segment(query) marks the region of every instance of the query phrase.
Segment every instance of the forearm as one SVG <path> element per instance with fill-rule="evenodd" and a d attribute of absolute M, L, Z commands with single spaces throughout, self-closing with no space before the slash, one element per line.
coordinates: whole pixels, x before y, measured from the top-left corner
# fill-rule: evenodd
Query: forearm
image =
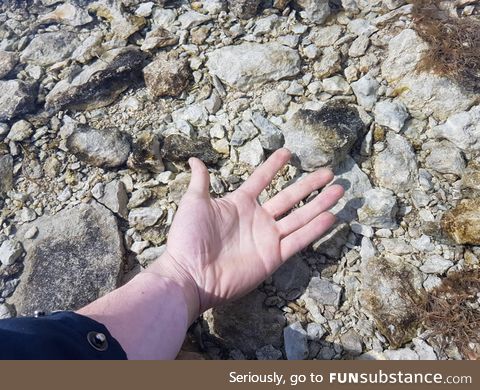
<path fill-rule="evenodd" d="M 192 320 L 191 315 L 193 305 L 188 286 L 182 285 L 182 282 L 175 281 L 168 277 L 147 270 L 139 274 L 124 286 L 108 294 L 78 311 L 79 314 L 89 317 L 105 325 L 109 331 L 123 347 L 129 359 L 175 359 L 180 349 L 189 326 Z M 164 259 L 160 259 L 156 262 L 166 261 Z"/>

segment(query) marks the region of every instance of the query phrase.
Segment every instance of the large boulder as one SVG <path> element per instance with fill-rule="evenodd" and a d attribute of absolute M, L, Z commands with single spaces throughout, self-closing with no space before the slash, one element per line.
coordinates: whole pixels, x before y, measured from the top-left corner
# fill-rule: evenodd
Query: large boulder
<path fill-rule="evenodd" d="M 116 288 L 122 267 L 124 251 L 121 234 L 118 229 L 116 220 L 112 213 L 98 203 L 94 202 L 89 204 L 81 204 L 71 209 L 64 210 L 53 216 L 44 216 L 32 223 L 22 226 L 17 235 L 18 239 L 22 241 L 26 254 L 24 261 L 25 267 L 20 279 L 20 283 L 11 299 L 11 303 L 15 304 L 18 313 L 30 315 L 36 310 L 76 310 Z M 33 226 L 39 230 L 37 234 L 32 240 L 24 237 Z"/>
<path fill-rule="evenodd" d="M 285 147 L 291 150 L 303 170 L 312 171 L 322 166 L 331 165 L 335 166 L 344 159 L 357 139 L 362 133 L 364 126 L 356 108 L 342 103 L 335 102 L 326 104 L 318 111 L 300 109 L 283 127 L 283 131 L 285 139 Z"/>
<path fill-rule="evenodd" d="M 136 47 L 132 46 L 127 47 L 112 49 L 106 52 L 96 61 L 91 65 L 87 66 L 77 75 L 72 80 L 64 79 L 57 83 L 50 93 L 46 96 L 46 108 L 52 110 L 59 110 L 67 108 L 75 110 L 88 110 L 106 106 L 110 104 L 126 89 L 132 84 L 143 67 L 143 63 L 147 55 Z"/>
<path fill-rule="evenodd" d="M 277 81 L 287 77 L 291 77 L 297 75 L 301 70 L 301 64 L 300 57 L 297 51 L 277 43 L 267 43 L 263 44 L 255 43 L 243 43 L 239 45 L 226 46 L 211 52 L 208 56 L 207 67 L 211 73 L 230 86 L 243 90 L 248 90 L 253 87 L 263 84 L 270 81 Z"/>

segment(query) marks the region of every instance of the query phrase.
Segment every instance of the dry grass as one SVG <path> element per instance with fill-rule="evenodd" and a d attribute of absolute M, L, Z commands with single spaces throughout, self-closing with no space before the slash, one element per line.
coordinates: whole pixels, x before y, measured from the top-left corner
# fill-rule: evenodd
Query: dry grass
<path fill-rule="evenodd" d="M 468 270 L 455 273 L 444 279 L 441 285 L 428 294 L 427 303 L 421 316 L 424 326 L 436 335 L 440 336 L 444 344 L 444 348 L 449 344 L 454 343 L 465 358 L 472 359 L 480 359 L 480 330 L 480 310 L 478 302 L 480 291 L 480 270 Z M 477 349 L 473 351 L 469 344 L 476 344 Z"/>
<path fill-rule="evenodd" d="M 453 79 L 468 90 L 476 93 L 480 92 L 480 20 L 476 17 L 457 17 L 440 8 L 441 0 L 409 0 L 414 6 L 413 16 L 414 22 L 414 28 L 417 32 L 429 45 L 430 49 L 425 55 L 418 70 L 427 70 Z"/>

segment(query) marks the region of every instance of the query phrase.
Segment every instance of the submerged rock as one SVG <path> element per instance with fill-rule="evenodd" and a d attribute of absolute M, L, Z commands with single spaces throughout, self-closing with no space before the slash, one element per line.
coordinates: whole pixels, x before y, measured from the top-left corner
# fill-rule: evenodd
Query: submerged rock
<path fill-rule="evenodd" d="M 425 302 L 425 292 L 423 288 L 423 277 L 417 268 L 404 261 L 401 257 L 391 256 L 387 259 L 383 257 L 378 258 L 374 257 L 363 262 L 361 271 L 363 280 L 361 289 L 358 293 L 358 299 L 362 307 L 374 320 L 379 330 L 389 341 L 392 347 L 397 348 L 410 341 L 415 336 L 419 321 L 417 307 Z"/>
<path fill-rule="evenodd" d="M 263 302 L 267 296 L 262 292 L 255 290 L 244 297 L 240 299 L 215 308 L 206 312 L 203 316 L 212 335 L 218 338 L 220 342 L 229 348 L 238 348 L 248 357 L 253 357 L 258 349 L 267 345 L 271 345 L 277 348 L 281 347 L 282 343 L 282 335 L 285 324 L 285 319 L 281 310 L 272 307 L 266 308 Z"/>
<path fill-rule="evenodd" d="M 202 160 L 206 164 L 215 164 L 221 156 L 212 148 L 209 138 L 200 137 L 194 140 L 190 139 L 178 134 L 173 134 L 166 137 L 163 142 L 162 151 L 162 156 L 167 160 L 174 162 L 182 162 L 186 163 L 190 157 L 196 157 Z"/>
<path fill-rule="evenodd" d="M 307 171 L 312 171 L 322 166 L 331 165 L 336 165 L 344 159 L 365 127 L 356 108 L 342 103 L 328 103 L 318 111 L 306 110 L 300 110 L 282 127 L 285 139 L 285 145 L 299 161 L 301 168 Z"/>
<path fill-rule="evenodd" d="M 75 110 L 88 110 L 103 107 L 110 104 L 126 89 L 134 82 L 136 75 L 140 73 L 146 54 L 135 47 L 131 46 L 110 50 L 101 55 L 103 56 L 91 65 L 87 66 L 77 75 L 71 80 L 64 79 L 57 83 L 50 93 L 46 96 L 46 109 L 59 110 L 67 108 Z"/>
<path fill-rule="evenodd" d="M 480 245 L 480 199 L 465 199 L 457 206 L 443 215 L 441 222 L 441 226 L 444 232 L 458 244 L 463 245 L 467 244 L 474 245 Z"/>
<path fill-rule="evenodd" d="M 130 136 L 115 129 L 96 129 L 85 126 L 78 126 L 74 132 L 67 138 L 66 144 L 69 151 L 77 156 L 81 160 L 98 167 L 109 168 L 114 168 L 123 165 L 127 161 L 130 150 Z"/>
<path fill-rule="evenodd" d="M 53 311 L 58 310 L 75 310 L 82 307 L 116 288 L 123 261 L 124 252 L 121 235 L 118 229 L 116 220 L 112 213 L 96 202 L 81 204 L 72 209 L 64 210 L 53 216 L 44 216 L 32 223 L 22 226 L 18 234 L 20 240 L 33 225 L 39 230 L 34 239 L 23 239 L 23 244 L 26 254 L 24 262 L 25 266 L 18 286 L 11 300 L 20 314 L 32 315 L 35 310 Z"/>
<path fill-rule="evenodd" d="M 241 43 L 243 44 L 223 47 L 212 52 L 208 56 L 207 67 L 211 73 L 230 86 L 245 90 L 265 83 L 271 81 L 277 81 L 287 77 L 296 76 L 300 71 L 301 61 L 297 51 L 277 43 L 267 43 L 263 44 L 255 43 Z"/>

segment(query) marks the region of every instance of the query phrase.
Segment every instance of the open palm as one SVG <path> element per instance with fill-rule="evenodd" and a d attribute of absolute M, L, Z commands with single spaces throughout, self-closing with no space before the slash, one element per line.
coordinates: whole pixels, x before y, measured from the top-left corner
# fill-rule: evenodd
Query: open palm
<path fill-rule="evenodd" d="M 198 294 L 199 313 L 222 302 L 242 296 L 257 286 L 289 258 L 326 232 L 334 222 L 335 218 L 328 210 L 343 196 L 343 188 L 338 185 L 332 185 L 323 190 L 315 199 L 284 217 L 279 218 L 312 192 L 328 184 L 334 176 L 329 169 L 321 169 L 311 174 L 282 191 L 262 205 L 258 203 L 257 199 L 262 190 L 270 184 L 276 174 L 290 159 L 290 152 L 285 149 L 279 149 L 263 164 L 235 191 L 220 199 L 212 199 L 209 194 L 209 175 L 206 167 L 200 160 L 193 158 L 189 161 L 192 171 L 192 178 L 188 189 L 181 202 L 170 230 L 167 245 L 167 255 L 177 273 L 195 283 Z"/>

